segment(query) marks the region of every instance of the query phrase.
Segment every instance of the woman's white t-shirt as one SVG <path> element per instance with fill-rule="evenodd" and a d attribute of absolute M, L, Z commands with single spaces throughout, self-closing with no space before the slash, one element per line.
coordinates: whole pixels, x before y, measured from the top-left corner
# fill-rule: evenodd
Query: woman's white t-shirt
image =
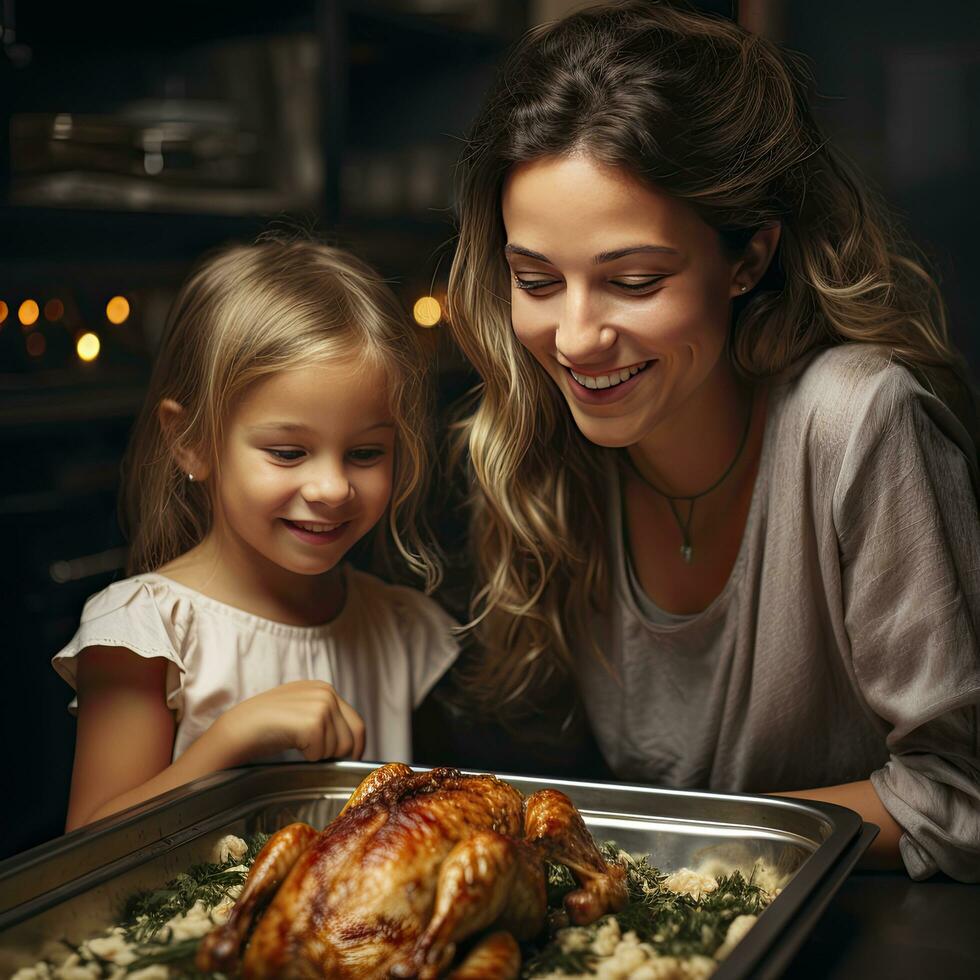
<path fill-rule="evenodd" d="M 173 758 L 180 756 L 221 714 L 241 701 L 279 685 L 298 680 L 320 680 L 328 683 L 359 712 L 366 725 L 365 760 L 411 762 L 411 713 L 457 656 L 458 644 L 453 633 L 455 622 L 433 600 L 412 588 L 390 585 L 369 574 L 344 566 L 345 605 L 330 623 L 309 627 L 281 624 L 217 601 L 157 573 L 142 574 L 114 583 L 87 600 L 76 635 L 52 660 L 53 667 L 74 689 L 79 652 L 90 646 L 123 647 L 143 657 L 167 659 L 166 699 L 177 721 Z M 268 761 L 302 761 L 302 754 L 292 750 Z M 77 697 L 68 707 L 74 714 Z"/>

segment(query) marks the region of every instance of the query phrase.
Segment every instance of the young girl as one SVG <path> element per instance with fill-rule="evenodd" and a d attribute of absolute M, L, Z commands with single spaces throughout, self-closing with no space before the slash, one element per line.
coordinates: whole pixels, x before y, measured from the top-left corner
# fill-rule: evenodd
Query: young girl
<path fill-rule="evenodd" d="M 937 286 L 856 176 L 819 131 L 806 104 L 806 81 L 777 47 L 719 18 L 648 0 L 593 6 L 531 34 L 510 59 L 476 126 L 461 165 L 460 236 L 450 280 L 450 319 L 457 340 L 482 377 L 481 400 L 464 429 L 474 485 L 473 550 L 480 566 L 475 614 L 486 655 L 467 689 L 491 707 L 547 699 L 558 675 L 572 677 L 607 762 L 619 777 L 681 787 L 791 794 L 848 805 L 882 829 L 872 849 L 880 862 L 903 863 L 916 879 L 940 870 L 964 880 L 980 881 L 980 524 L 977 519 L 976 416 L 961 363 L 950 345 Z"/>
<path fill-rule="evenodd" d="M 53 660 L 54 668 L 77 690 L 77 741 L 67 822 L 69 830 L 225 767 L 258 760 L 335 758 L 406 759 L 410 756 L 410 714 L 457 653 L 451 620 L 433 601 L 413 589 L 393 586 L 342 563 L 346 552 L 381 523 L 407 563 L 433 587 L 439 570 L 416 529 L 427 465 L 425 360 L 418 339 L 408 327 L 391 292 L 368 267 L 344 252 L 311 242 L 267 240 L 255 245 L 231 247 L 209 259 L 189 278 L 176 300 L 125 467 L 124 510 L 131 541 L 130 576 L 89 599 L 77 635 Z"/>

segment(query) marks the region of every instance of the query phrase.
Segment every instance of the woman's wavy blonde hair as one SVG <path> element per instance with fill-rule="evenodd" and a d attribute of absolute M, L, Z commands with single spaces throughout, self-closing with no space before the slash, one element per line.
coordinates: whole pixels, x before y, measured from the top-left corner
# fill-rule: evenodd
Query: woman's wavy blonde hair
<path fill-rule="evenodd" d="M 528 34 L 512 54 L 474 127 L 459 169 L 459 239 L 449 284 L 449 315 L 455 340 L 481 376 L 477 406 L 459 426 L 458 453 L 468 457 L 472 488 L 471 552 L 477 557 L 479 582 L 471 613 L 483 653 L 466 687 L 485 706 L 526 702 L 553 674 L 571 671 L 571 645 L 589 635 L 588 619 L 606 608 L 611 589 L 603 501 L 609 451 L 590 444 L 577 430 L 558 391 L 512 333 L 500 198 L 503 181 L 515 163 L 582 151 L 600 163 L 619 167 L 688 204 L 717 231 L 725 248 L 736 257 L 761 226 L 778 220 L 783 230 L 776 258 L 755 291 L 735 301 L 729 351 L 739 371 L 757 380 L 777 374 L 818 347 L 853 341 L 882 343 L 950 404 L 976 440 L 976 408 L 966 369 L 948 340 L 944 306 L 936 284 L 913 248 L 904 242 L 887 211 L 819 131 L 807 104 L 808 75 L 799 58 L 725 20 L 654 0 L 593 6 Z"/>
<path fill-rule="evenodd" d="M 438 583 L 440 565 L 424 531 L 421 509 L 427 487 L 429 422 L 428 361 L 416 331 L 410 326 L 393 293 L 373 269 L 346 252 L 311 240 L 268 235 L 254 244 L 226 247 L 203 260 L 182 287 L 172 307 L 147 394 L 123 467 L 121 520 L 130 542 L 127 574 L 150 571 L 188 551 L 206 537 L 212 522 L 212 496 L 207 484 L 189 481 L 174 459 L 173 446 L 191 447 L 217 467 L 224 425 L 239 398 L 257 381 L 280 372 L 341 357 L 358 356 L 381 368 L 386 379 L 396 435 L 392 496 L 387 515 L 388 534 L 377 538 L 382 557 L 388 557 L 384 543 L 389 537 L 411 569 L 423 577 L 428 591 Z M 171 398 L 184 408 L 178 433 L 163 433 L 157 411 L 162 400 Z"/>

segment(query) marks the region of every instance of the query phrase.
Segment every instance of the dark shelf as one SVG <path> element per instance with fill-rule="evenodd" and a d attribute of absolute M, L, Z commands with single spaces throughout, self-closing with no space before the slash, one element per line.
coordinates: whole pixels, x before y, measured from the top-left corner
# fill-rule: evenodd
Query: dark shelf
<path fill-rule="evenodd" d="M 77 372 L 55 371 L 33 375 L 0 376 L 0 433 L 23 432 L 45 427 L 82 424 L 105 419 L 122 419 L 134 417 L 140 408 L 145 394 L 149 372 L 108 370 L 92 364 L 88 378 L 80 378 Z"/>
<path fill-rule="evenodd" d="M 368 234 L 389 232 L 399 234 L 416 234 L 425 239 L 443 234 L 455 235 L 454 218 L 448 208 L 415 214 L 370 216 L 371 215 L 355 215 L 343 216 L 338 224 L 340 231 L 348 231 Z"/>
<path fill-rule="evenodd" d="M 278 0 L 273 4 L 263 0 L 172 0 L 149 21 L 146 8 L 127 0 L 110 0 L 94 4 L 83 4 L 54 0 L 32 0 L 17 5 L 17 33 L 19 42 L 28 46 L 70 53 L 76 58 L 81 50 L 86 58 L 135 50 L 163 50 L 196 45 L 238 36 L 313 31 L 317 0 Z"/>
<path fill-rule="evenodd" d="M 405 11 L 394 10 L 382 4 L 368 0 L 346 0 L 345 5 L 349 15 L 349 41 L 390 41 L 397 37 L 399 45 L 449 45 L 452 50 L 448 53 L 450 57 L 464 57 L 476 50 L 490 51 L 497 50 L 515 40 L 524 29 L 524 18 L 520 16 L 508 17 L 510 29 L 496 29 L 482 30 L 459 26 L 451 20 L 440 20 L 430 16 L 424 17 Z"/>
<path fill-rule="evenodd" d="M 229 215 L 179 212 L 107 211 L 97 209 L 0 205 L 0 224 L 6 230 L 0 241 L 0 257 L 13 266 L 51 265 L 60 261 L 89 264 L 110 259 L 115 263 L 132 265 L 192 260 L 208 249 L 236 240 L 248 241 L 270 228 L 305 229 L 326 239 L 376 239 L 387 235 L 401 243 L 406 236 L 418 238 L 420 247 L 438 246 L 455 238 L 454 219 L 449 209 L 401 215 L 345 215 L 335 228 L 323 227 L 316 212 L 242 215 Z"/>
<path fill-rule="evenodd" d="M 228 241 L 253 238 L 279 215 L 234 215 L 178 212 L 110 211 L 98 209 L 0 205 L 0 225 L 5 229 L 0 241 L 0 255 L 4 260 L 20 263 L 34 259 L 76 261 L 80 258 L 88 262 L 100 259 L 121 263 L 170 260 L 188 258 Z"/>
<path fill-rule="evenodd" d="M 78 58 L 82 40 L 84 57 L 89 58 L 98 53 L 119 53 L 123 45 L 125 50 L 159 51 L 193 46 L 231 38 L 276 34 L 315 33 L 326 8 L 340 7 L 349 20 L 351 41 L 395 41 L 399 44 L 441 44 L 469 50 L 497 48 L 514 40 L 525 27 L 520 3 L 510 4 L 515 10 L 500 18 L 507 23 L 480 30 L 465 26 L 465 17 L 437 16 L 371 0 L 278 0 L 274 5 L 265 0 L 172 0 L 166 7 L 166 15 L 155 18 L 149 28 L 145 10 L 130 0 L 111 0 L 94 4 L 69 3 L 64 0 L 35 0 L 17 6 L 17 33 L 19 43 Z"/>

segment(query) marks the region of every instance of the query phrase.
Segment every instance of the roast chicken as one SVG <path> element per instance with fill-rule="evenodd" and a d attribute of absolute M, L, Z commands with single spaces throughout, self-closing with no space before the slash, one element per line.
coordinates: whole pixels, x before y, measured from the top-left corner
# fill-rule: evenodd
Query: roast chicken
<path fill-rule="evenodd" d="M 490 775 L 466 775 L 447 767 L 419 773 L 397 762 L 372 771 L 358 787 L 338 817 L 321 832 L 304 823 L 291 824 L 271 837 L 256 859 L 229 919 L 206 936 L 197 954 L 198 969 L 251 978 L 449 978 L 457 980 L 502 980 L 519 976 L 521 958 L 518 942 L 533 938 L 543 929 L 546 913 L 545 861 L 567 865 L 579 886 L 565 896 L 565 911 L 572 924 L 586 924 L 625 905 L 627 898 L 624 869 L 602 859 L 576 808 L 563 793 L 546 788 L 525 798 L 513 786 Z"/>

